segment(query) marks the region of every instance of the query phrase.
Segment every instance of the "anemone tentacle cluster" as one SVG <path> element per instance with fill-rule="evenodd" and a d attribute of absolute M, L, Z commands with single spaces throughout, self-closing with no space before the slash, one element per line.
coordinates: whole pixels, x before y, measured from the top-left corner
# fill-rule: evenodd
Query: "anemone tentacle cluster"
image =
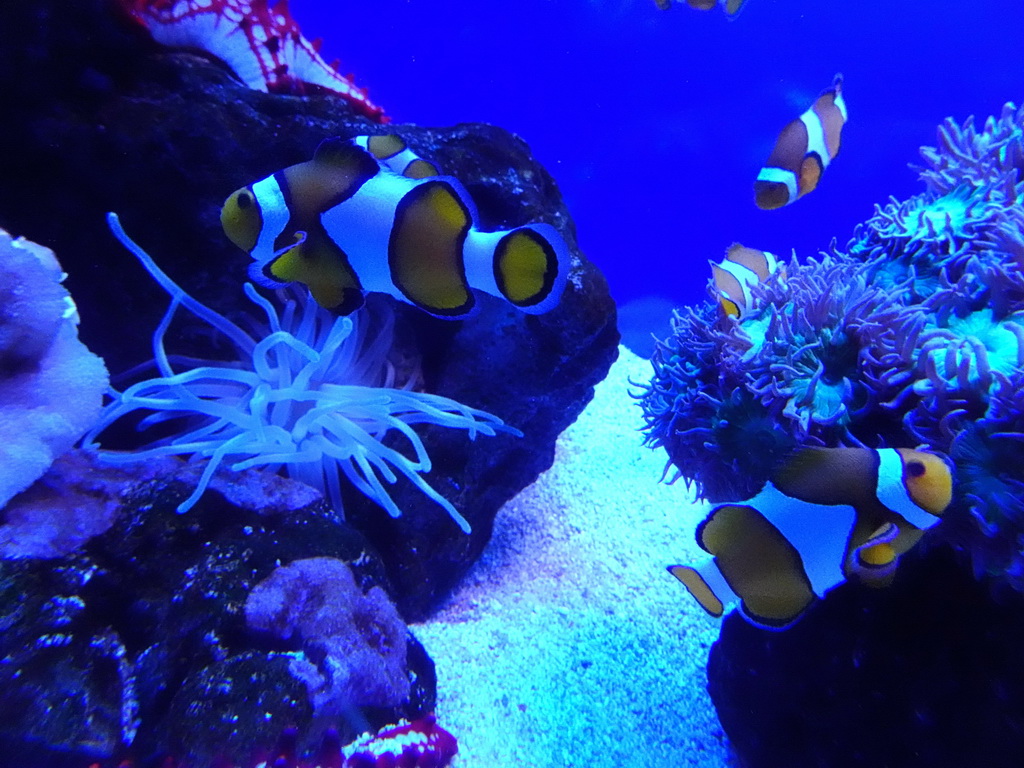
<path fill-rule="evenodd" d="M 743 337 L 722 332 L 715 321 L 713 306 L 677 310 L 672 319 L 673 335 L 657 344 L 653 358 L 654 376 L 635 396 L 644 407 L 646 426 L 646 444 L 653 448 L 663 447 L 670 457 L 664 474 L 673 482 L 681 478 L 688 484 L 694 483 L 700 496 L 711 499 L 725 499 L 743 491 L 755 492 L 763 477 L 735 472 L 742 467 L 742 457 L 755 444 L 767 463 L 763 470 L 765 478 L 773 458 L 796 444 L 776 418 L 756 396 L 743 388 L 741 379 L 715 361 L 742 353 L 750 344 Z"/>
<path fill-rule="evenodd" d="M 713 304 L 676 313 L 672 337 L 660 343 L 653 359 L 655 377 L 637 395 L 645 412 L 648 445 L 665 447 L 677 473 L 711 501 L 747 499 L 765 482 L 769 458 L 800 444 L 911 447 L 922 445 L 951 455 L 959 480 L 945 529 L 954 542 L 971 552 L 977 570 L 997 574 L 1024 591 L 1024 111 L 1009 103 L 978 130 L 972 118 L 961 124 L 948 119 L 938 130 L 938 147 L 921 149 L 923 192 L 904 201 L 892 199 L 856 228 L 845 252 L 836 246 L 820 260 L 796 261 L 751 289 L 752 305 L 736 319 L 725 315 Z"/>
<path fill-rule="evenodd" d="M 980 131 L 975 128 L 973 115 L 959 126 L 953 118 L 947 118 L 937 130 L 939 147 L 922 147 L 920 152 L 926 166 L 920 168 L 920 177 L 930 191 L 944 194 L 964 184 L 977 188 L 1009 172 L 1024 173 L 1024 104 L 1019 109 L 1012 103 L 1006 103 L 999 116 L 990 116 Z"/>
<path fill-rule="evenodd" d="M 118 238 L 173 298 L 153 337 L 154 362 L 161 376 L 136 383 L 115 395 L 84 441 L 95 449 L 98 436 L 117 421 L 136 412 L 148 413 L 139 424 L 140 429 L 156 425 L 179 425 L 176 432 L 141 449 L 125 453 L 104 450 L 101 455 L 110 463 L 132 463 L 170 454 L 208 460 L 195 491 L 178 507 L 184 513 L 198 501 L 218 467 L 227 461 L 235 471 L 258 466 L 281 471 L 322 491 L 338 512 L 342 512 L 342 477 L 396 518 L 401 513 L 383 483 L 394 484 L 400 474 L 443 508 L 465 532 L 470 526 L 453 504 L 434 490 L 421 476 L 431 470 L 431 461 L 414 425 L 432 424 L 465 430 L 470 438 L 504 432 L 519 434 L 497 417 L 441 396 L 413 390 L 415 378 L 398 381 L 395 367 L 388 362 L 393 324 L 390 309 L 375 319 L 367 314 L 340 318 L 319 307 L 305 292 L 285 293 L 282 311 L 246 283 L 245 294 L 265 314 L 265 323 L 256 337 L 182 291 L 124 231 L 113 213 L 109 224 Z M 233 362 L 191 361 L 187 369 L 175 373 L 163 339 L 179 307 L 183 307 L 231 341 L 238 358 Z M 390 432 L 402 438 L 403 451 L 384 443 Z"/>

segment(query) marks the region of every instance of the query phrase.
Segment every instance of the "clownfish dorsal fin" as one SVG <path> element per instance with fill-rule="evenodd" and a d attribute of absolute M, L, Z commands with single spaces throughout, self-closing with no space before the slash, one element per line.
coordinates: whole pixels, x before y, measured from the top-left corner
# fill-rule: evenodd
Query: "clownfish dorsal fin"
<path fill-rule="evenodd" d="M 812 503 L 828 505 L 847 504 L 855 507 L 874 498 L 878 474 L 878 456 L 876 451 L 867 448 L 847 447 L 830 448 L 811 446 L 800 446 L 783 459 L 772 474 L 771 479 L 776 488 L 786 495 Z"/>
<path fill-rule="evenodd" d="M 313 161 L 319 164 L 346 167 L 356 167 L 365 166 L 367 171 L 372 171 L 367 175 L 373 175 L 379 168 L 376 159 L 363 148 L 354 144 L 350 141 L 339 137 L 332 137 L 322 141 L 314 152 Z"/>

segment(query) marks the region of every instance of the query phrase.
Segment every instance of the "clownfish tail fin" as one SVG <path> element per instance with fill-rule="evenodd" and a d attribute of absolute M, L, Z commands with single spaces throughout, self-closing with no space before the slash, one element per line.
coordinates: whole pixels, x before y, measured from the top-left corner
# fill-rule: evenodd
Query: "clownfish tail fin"
<path fill-rule="evenodd" d="M 565 285 L 570 262 L 568 248 L 564 240 L 554 227 L 541 223 L 523 225 L 507 232 L 498 241 L 494 249 L 492 266 L 495 282 L 502 296 L 524 312 L 535 314 L 546 312 L 557 304 Z"/>

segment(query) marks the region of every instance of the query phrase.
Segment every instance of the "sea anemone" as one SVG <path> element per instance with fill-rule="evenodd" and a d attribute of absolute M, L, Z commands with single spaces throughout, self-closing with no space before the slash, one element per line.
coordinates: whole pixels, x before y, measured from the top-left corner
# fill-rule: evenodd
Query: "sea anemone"
<path fill-rule="evenodd" d="M 920 169 L 920 177 L 932 192 L 943 196 L 965 182 L 976 187 L 994 181 L 1010 171 L 1015 171 L 1019 178 L 1024 172 L 1024 107 L 1017 109 L 1011 101 L 1003 106 L 1000 117 L 988 117 L 981 132 L 975 128 L 973 115 L 960 126 L 950 117 L 938 128 L 938 147 L 922 147 L 920 151 L 926 165 Z"/>
<path fill-rule="evenodd" d="M 699 497 L 715 501 L 748 497 L 754 494 L 767 477 L 767 468 L 761 473 L 746 466 L 756 455 L 751 451 L 758 447 L 756 458 L 768 461 L 793 445 L 792 439 L 779 425 L 779 421 L 751 395 L 743 390 L 736 378 L 723 377 L 719 363 L 726 347 L 744 343 L 736 334 L 721 330 L 718 305 L 709 302 L 699 307 L 675 311 L 671 322 L 672 334 L 664 340 L 658 340 L 652 360 L 654 374 L 649 384 L 637 384 L 641 389 L 633 394 L 643 409 L 646 435 L 645 444 L 654 448 L 663 447 L 669 456 L 664 475 L 672 482 L 682 478 L 687 485 L 695 485 Z"/>
<path fill-rule="evenodd" d="M 425 482 L 422 475 L 430 471 L 431 462 L 414 425 L 427 423 L 466 430 L 471 439 L 501 431 L 519 433 L 494 416 L 444 397 L 412 390 L 414 377 L 399 383 L 394 366 L 389 365 L 393 320 L 389 310 L 377 319 L 365 313 L 350 317 L 334 316 L 296 290 L 285 294 L 281 313 L 248 282 L 244 287 L 247 297 L 266 314 L 266 326 L 257 338 L 184 292 L 124 231 L 114 213 L 107 218 L 113 232 L 172 298 L 170 306 L 153 335 L 154 363 L 161 375 L 114 393 L 98 424 L 84 438 L 95 449 L 97 437 L 114 423 L 133 412 L 148 412 L 138 428 L 184 423 L 182 430 L 130 453 L 102 451 L 105 461 L 124 464 L 172 454 L 208 460 L 195 491 L 177 508 L 184 513 L 197 502 L 217 468 L 227 459 L 235 471 L 256 466 L 279 470 L 322 491 L 341 513 L 341 476 L 396 518 L 401 513 L 382 482 L 395 483 L 399 473 L 442 507 L 465 532 L 470 526 L 453 505 Z M 191 361 L 193 366 L 176 374 L 164 346 L 164 336 L 179 307 L 183 307 L 231 341 L 238 358 L 233 362 Z M 405 452 L 383 444 L 390 432 L 404 438 Z"/>
<path fill-rule="evenodd" d="M 911 388 L 918 401 L 904 416 L 904 423 L 911 435 L 936 449 L 946 451 L 959 432 L 969 424 L 982 417 L 989 406 L 990 391 L 999 375 L 1008 376 L 1024 364 L 1024 318 L 1014 316 L 998 320 L 991 309 L 987 307 L 962 316 L 951 315 L 938 327 L 932 327 L 924 332 L 918 358 L 918 370 Z"/>
<path fill-rule="evenodd" d="M 722 364 L 743 375 L 746 386 L 770 409 L 793 423 L 791 428 L 799 442 L 811 441 L 829 445 L 850 441 L 874 441 L 878 435 L 853 435 L 854 416 L 895 395 L 907 380 L 914 365 L 913 344 L 924 320 L 919 309 L 905 307 L 892 294 L 868 284 L 868 272 L 850 258 L 825 256 L 822 261 L 789 265 L 786 280 L 763 283 L 754 292 L 763 295 L 764 309 L 753 317 L 741 319 L 737 326 L 749 339 L 748 348 L 740 355 L 729 354 Z"/>
<path fill-rule="evenodd" d="M 935 272 L 944 268 L 958 276 L 968 256 L 996 248 L 998 232 L 1008 211 L 1015 205 L 1017 197 L 1014 179 L 1008 174 L 997 180 L 977 187 L 964 184 L 942 195 L 931 192 L 922 193 L 901 202 L 893 198 L 884 206 L 876 205 L 873 217 L 857 227 L 849 247 L 851 255 L 866 261 L 882 256 L 915 265 L 918 272 Z"/>
<path fill-rule="evenodd" d="M 957 467 L 957 503 L 953 509 L 966 510 L 966 514 L 950 518 L 947 536 L 970 552 L 976 572 L 999 575 L 1018 590 L 1024 590 L 1024 476 L 1020 469 L 1024 466 L 1024 369 L 1009 376 L 997 375 L 986 413 L 982 418 L 966 426 L 953 441 L 950 454 Z"/>

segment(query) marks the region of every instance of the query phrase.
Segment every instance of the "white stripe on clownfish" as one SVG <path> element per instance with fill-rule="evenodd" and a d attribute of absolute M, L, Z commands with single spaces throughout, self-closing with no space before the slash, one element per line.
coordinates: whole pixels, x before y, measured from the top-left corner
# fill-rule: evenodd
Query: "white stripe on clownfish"
<path fill-rule="evenodd" d="M 381 163 L 395 173 L 412 178 L 423 178 L 430 176 L 440 175 L 435 165 L 424 160 L 406 145 L 401 138 L 393 134 L 382 136 L 359 136 L 352 139 L 353 143 L 367 150 Z"/>
<path fill-rule="evenodd" d="M 257 241 L 251 251 L 254 261 L 249 267 L 249 275 L 251 279 L 268 287 L 284 287 L 285 283 L 277 283 L 271 286 L 263 270 L 279 254 L 274 247 L 274 243 L 284 230 L 288 223 L 290 214 L 277 178 L 271 175 L 251 185 L 251 191 L 259 208 L 262 224 Z"/>

